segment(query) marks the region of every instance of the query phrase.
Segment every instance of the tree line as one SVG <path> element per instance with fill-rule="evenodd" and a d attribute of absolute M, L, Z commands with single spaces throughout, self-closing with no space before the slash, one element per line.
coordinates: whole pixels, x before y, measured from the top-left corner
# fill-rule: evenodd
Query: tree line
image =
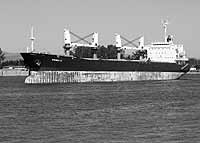
<path fill-rule="evenodd" d="M 189 63 L 191 66 L 197 68 L 195 69 L 200 69 L 200 59 L 193 58 L 189 58 Z"/>
<path fill-rule="evenodd" d="M 97 47 L 96 52 L 98 58 L 107 59 L 113 59 L 117 58 L 117 48 L 113 45 L 108 45 L 107 47 L 103 46 L 101 46 Z M 89 47 L 83 47 L 79 46 L 81 47 L 76 47 L 74 52 L 71 52 L 71 56 L 72 55 L 79 58 L 92 58 L 93 56 L 93 52 L 94 54 L 93 48 Z"/>
<path fill-rule="evenodd" d="M 2 63 L 5 58 L 5 54 L 3 52 L 1 48 L 0 49 L 0 68 L 2 68 Z"/>
<path fill-rule="evenodd" d="M 8 60 L 10 61 L 6 60 L 5 55 L 5 53 L 3 52 L 1 48 L 0 49 L 0 69 L 6 66 L 24 66 L 24 61 L 22 59 L 18 60 Z"/>

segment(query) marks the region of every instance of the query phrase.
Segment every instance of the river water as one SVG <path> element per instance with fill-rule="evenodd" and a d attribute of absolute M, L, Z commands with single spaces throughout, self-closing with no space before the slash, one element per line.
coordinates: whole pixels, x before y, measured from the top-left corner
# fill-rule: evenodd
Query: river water
<path fill-rule="evenodd" d="M 87 143 L 145 143 L 195 143 L 200 142 L 200 74 L 198 75 L 186 75 L 179 80 L 163 81 L 145 81 L 127 82 L 105 83 L 83 83 L 61 84 L 39 85 L 24 85 L 24 77 L 0 77 L 0 142 L 7 143 L 17 142 L 22 143 L 70 143 L 82 142 Z"/>

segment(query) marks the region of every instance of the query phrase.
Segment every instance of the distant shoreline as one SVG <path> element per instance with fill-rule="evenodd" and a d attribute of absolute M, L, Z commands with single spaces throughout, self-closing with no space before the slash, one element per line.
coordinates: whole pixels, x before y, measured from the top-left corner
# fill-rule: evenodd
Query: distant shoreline
<path fill-rule="evenodd" d="M 189 72 L 186 74 L 200 74 L 200 72 Z"/>
<path fill-rule="evenodd" d="M 0 76 L 28 76 L 28 71 L 26 70 L 12 69 L 0 69 Z"/>

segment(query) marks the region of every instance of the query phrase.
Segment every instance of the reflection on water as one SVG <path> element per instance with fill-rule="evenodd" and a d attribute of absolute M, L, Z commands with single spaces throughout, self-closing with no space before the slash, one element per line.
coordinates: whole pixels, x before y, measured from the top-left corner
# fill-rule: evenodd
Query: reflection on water
<path fill-rule="evenodd" d="M 200 141 L 200 75 L 186 75 L 181 80 L 163 81 L 145 81 L 129 82 L 107 83 L 92 83 L 41 85 L 24 85 L 24 77 L 0 77 L 0 142 L 30 142 L 34 143 L 41 142 L 91 142 L 136 142 L 140 143 L 159 142 L 173 143 L 178 142 L 183 142 L 192 143 Z"/>

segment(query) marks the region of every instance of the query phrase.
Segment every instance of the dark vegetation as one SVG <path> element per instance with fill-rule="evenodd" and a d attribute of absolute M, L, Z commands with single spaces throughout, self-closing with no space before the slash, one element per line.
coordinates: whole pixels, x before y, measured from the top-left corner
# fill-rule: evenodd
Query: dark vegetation
<path fill-rule="evenodd" d="M 107 47 L 103 46 L 99 46 L 97 49 L 97 57 L 101 59 L 116 59 L 117 57 L 117 47 L 116 47 L 113 45 L 108 45 Z M 81 58 L 92 58 L 93 56 L 93 49 L 90 47 L 78 47 L 76 48 L 74 53 L 71 53 L 73 56 Z M 121 51 L 121 57 L 122 59 L 133 60 L 139 60 L 140 56 L 144 57 L 146 56 L 146 52 L 145 50 L 141 51 L 139 50 L 134 53 L 130 53 L 130 55 L 126 56 L 124 55 L 124 51 Z"/>
<path fill-rule="evenodd" d="M 200 69 L 200 59 L 190 58 L 189 60 L 189 64 L 193 67 L 197 69 Z"/>
<path fill-rule="evenodd" d="M 98 58 L 107 59 L 113 59 L 117 58 L 117 49 L 116 47 L 112 45 L 108 45 L 107 47 L 103 46 L 99 46 L 97 49 L 97 56 Z M 74 53 L 72 53 L 73 56 L 81 58 L 92 58 L 93 56 L 93 49 L 90 47 L 78 47 L 76 48 Z"/>
<path fill-rule="evenodd" d="M 5 58 L 5 55 L 1 49 L 0 47 L 0 68 L 2 68 L 2 63 Z"/>
<path fill-rule="evenodd" d="M 24 61 L 22 60 L 15 60 L 7 61 L 8 60 L 2 62 L 2 67 L 9 66 L 24 66 Z"/>

